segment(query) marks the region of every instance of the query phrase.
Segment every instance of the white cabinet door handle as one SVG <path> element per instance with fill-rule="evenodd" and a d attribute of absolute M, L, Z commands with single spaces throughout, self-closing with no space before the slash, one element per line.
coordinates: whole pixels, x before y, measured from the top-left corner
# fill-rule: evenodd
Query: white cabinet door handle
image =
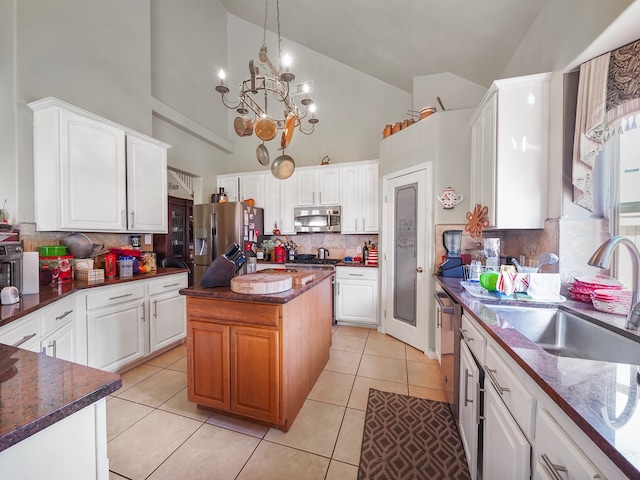
<path fill-rule="evenodd" d="M 473 374 L 470 374 L 467 368 L 465 368 L 464 392 L 464 406 L 466 407 L 469 403 L 473 403 L 473 399 L 468 399 L 468 380 L 469 378 L 473 378 Z"/>
<path fill-rule="evenodd" d="M 546 468 L 548 472 L 554 480 L 563 480 L 564 476 L 561 476 L 559 472 L 562 472 L 568 474 L 568 470 L 565 466 L 554 464 L 546 454 L 542 454 L 541 457 Z"/>

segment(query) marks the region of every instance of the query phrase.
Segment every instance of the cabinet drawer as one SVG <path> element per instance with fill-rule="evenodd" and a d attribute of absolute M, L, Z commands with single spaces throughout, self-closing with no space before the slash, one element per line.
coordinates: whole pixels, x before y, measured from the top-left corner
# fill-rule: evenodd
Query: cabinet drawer
<path fill-rule="evenodd" d="M 336 267 L 336 277 L 339 279 L 368 280 L 373 281 L 378 281 L 378 269 L 374 267 Z"/>
<path fill-rule="evenodd" d="M 86 294 L 86 309 L 90 310 L 106 306 L 111 306 L 145 297 L 145 286 L 144 282 L 129 282 L 121 286 L 113 287 L 100 287 L 94 292 Z"/>
<path fill-rule="evenodd" d="M 474 320 L 463 314 L 461 330 L 463 340 L 466 342 L 475 357 L 481 366 L 485 363 L 486 351 L 486 340 L 480 330 L 481 327 L 476 326 L 476 324 Z"/>
<path fill-rule="evenodd" d="M 518 377 L 508 365 L 502 359 L 492 345 L 487 347 L 486 360 L 484 368 L 486 374 L 485 381 L 489 380 L 496 388 L 502 399 L 525 435 L 531 440 L 534 436 L 536 402 L 535 398 L 520 381 Z"/>
<path fill-rule="evenodd" d="M 557 478 L 558 474 L 562 473 L 562 478 L 575 479 L 605 479 L 583 452 L 557 423 L 545 409 L 539 409 L 536 421 L 536 430 L 534 479 Z"/>
<path fill-rule="evenodd" d="M 280 324 L 281 312 L 282 310 L 280 305 L 255 304 L 193 297 L 187 297 L 187 316 L 189 320 L 198 320 L 208 322 L 231 324 L 241 324 L 258 325 L 278 327 Z"/>
<path fill-rule="evenodd" d="M 151 296 L 167 292 L 176 291 L 180 289 L 188 287 L 188 278 L 187 274 L 181 274 L 179 275 L 172 275 L 163 277 L 159 279 L 153 280 L 148 283 L 148 288 L 149 296 Z"/>
<path fill-rule="evenodd" d="M 31 345 L 33 339 L 39 340 L 38 331 L 39 333 L 37 317 L 35 314 L 33 316 L 29 316 L 12 322 L 4 327 L 0 328 L 0 343 L 13 346 L 17 346 L 23 348 L 28 344 Z"/>
<path fill-rule="evenodd" d="M 45 336 L 70 322 L 74 318 L 74 314 L 76 309 L 75 296 L 74 297 L 66 300 L 57 302 L 50 308 L 40 314 L 40 325 L 43 336 Z"/>

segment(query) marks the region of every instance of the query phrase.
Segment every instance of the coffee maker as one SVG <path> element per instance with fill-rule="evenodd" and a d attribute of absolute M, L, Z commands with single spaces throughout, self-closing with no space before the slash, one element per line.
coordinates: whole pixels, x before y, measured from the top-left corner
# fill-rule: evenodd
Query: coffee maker
<path fill-rule="evenodd" d="M 443 244 L 446 251 L 446 257 L 443 263 L 438 268 L 438 276 L 453 277 L 463 278 L 463 264 L 461 254 L 461 250 L 462 230 L 448 230 L 443 232 Z"/>

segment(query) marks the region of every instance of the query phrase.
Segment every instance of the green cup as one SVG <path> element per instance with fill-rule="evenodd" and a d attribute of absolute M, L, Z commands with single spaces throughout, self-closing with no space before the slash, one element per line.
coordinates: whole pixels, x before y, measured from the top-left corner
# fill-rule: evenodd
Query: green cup
<path fill-rule="evenodd" d="M 483 272 L 480 276 L 480 285 L 485 289 L 489 291 L 495 291 L 497 282 L 499 275 L 497 272 L 492 271 Z"/>

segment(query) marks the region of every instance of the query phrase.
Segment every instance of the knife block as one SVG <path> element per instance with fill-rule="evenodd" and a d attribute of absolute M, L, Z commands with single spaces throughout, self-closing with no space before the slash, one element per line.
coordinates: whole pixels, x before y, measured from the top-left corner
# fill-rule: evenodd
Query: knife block
<path fill-rule="evenodd" d="M 203 276 L 200 283 L 200 288 L 207 288 L 221 286 L 230 286 L 231 280 L 236 274 L 236 264 L 224 256 L 220 254 L 213 262 L 206 271 Z"/>

